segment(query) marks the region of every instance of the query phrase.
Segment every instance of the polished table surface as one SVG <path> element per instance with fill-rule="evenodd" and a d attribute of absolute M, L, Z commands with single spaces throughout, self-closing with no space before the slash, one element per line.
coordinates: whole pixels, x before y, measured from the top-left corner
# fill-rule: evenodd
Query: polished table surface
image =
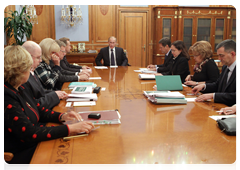
<path fill-rule="evenodd" d="M 91 132 L 88 136 L 72 139 L 67 142 L 62 139 L 40 142 L 30 163 L 37 164 L 142 164 L 152 164 L 156 163 L 161 164 L 230 164 L 235 162 L 236 158 L 236 136 L 228 136 L 220 131 L 213 119 L 209 118 L 209 116 L 218 114 L 216 112 L 226 105 L 214 103 L 212 101 L 206 102 L 189 102 L 185 105 L 157 105 L 150 103 L 143 94 L 144 90 L 152 91 L 155 84 L 155 80 L 139 80 L 138 73 L 133 71 L 139 69 L 139 67 L 119 67 L 97 70 L 94 67 L 91 77 L 101 77 L 101 80 L 93 80 L 98 86 L 105 87 L 106 91 L 101 91 L 98 95 L 98 99 L 95 106 L 87 107 L 73 107 L 72 109 L 78 112 L 83 111 L 93 111 L 118 109 L 121 115 L 121 124 L 117 125 L 103 125 L 98 129 Z M 59 105 L 54 108 L 54 110 L 63 112 L 67 111 L 66 105 L 66 101 L 62 100 Z M 186 95 L 192 91 L 190 87 L 184 87 L 182 93 L 188 97 L 195 97 Z M 62 89 L 69 93 L 72 91 L 67 88 L 69 83 L 65 83 Z"/>

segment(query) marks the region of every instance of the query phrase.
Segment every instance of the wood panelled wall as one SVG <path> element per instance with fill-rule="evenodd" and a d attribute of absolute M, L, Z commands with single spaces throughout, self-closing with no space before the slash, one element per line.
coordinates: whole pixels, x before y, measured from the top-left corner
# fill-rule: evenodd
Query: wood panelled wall
<path fill-rule="evenodd" d="M 161 36 L 163 31 L 162 28 L 157 26 L 156 17 L 163 17 L 172 18 L 172 21 L 176 21 L 176 23 L 172 23 L 171 39 L 174 41 L 178 39 L 182 40 L 182 24 L 181 17 L 183 18 L 184 16 L 185 7 L 171 6 L 150 5 L 146 7 L 131 7 L 115 5 L 88 5 L 89 13 L 89 41 L 71 41 L 71 44 L 77 45 L 79 42 L 85 43 L 85 47 L 86 51 L 91 50 L 99 50 L 104 47 L 108 46 L 108 40 L 109 36 L 115 36 L 118 40 L 117 46 L 125 48 L 129 48 L 128 51 L 132 56 L 129 57 L 136 57 L 131 59 L 132 63 L 138 63 L 134 60 L 144 60 L 141 65 L 144 67 L 150 63 L 157 64 L 158 60 L 154 57 L 158 52 L 158 40 Z M 37 9 L 38 19 L 38 24 L 34 25 L 32 35 L 30 39 L 38 43 L 43 39 L 47 37 L 55 39 L 55 24 L 54 5 L 34 5 Z M 145 39 L 135 44 L 141 46 L 138 48 L 134 48 L 133 49 L 134 45 L 126 45 L 126 41 L 123 41 L 124 37 L 134 36 L 131 39 L 140 39 L 136 33 L 127 32 L 130 24 L 129 18 L 133 19 L 138 17 L 138 20 L 132 20 L 136 23 L 142 24 L 142 26 L 146 26 L 146 28 L 140 30 L 145 30 L 144 35 L 141 35 L 141 39 Z M 235 9 L 230 6 L 221 6 L 217 7 L 215 6 L 210 7 L 216 11 L 219 7 L 221 11 L 225 9 L 229 14 L 229 8 Z M 15 10 L 15 5 L 6 7 L 5 11 L 10 10 L 8 9 Z M 236 11 L 232 11 L 231 15 L 236 15 Z M 135 24 L 132 24 L 132 27 L 136 27 L 133 29 L 138 29 Z M 193 7 L 193 10 L 197 11 L 197 7 Z M 209 7 L 205 7 L 208 13 Z M 232 38 L 228 36 L 224 36 L 224 38 Z M 190 11 L 191 7 L 185 8 Z M 177 21 L 176 16 L 181 22 L 177 22 Z M 164 10 L 168 12 L 164 14 Z M 126 27 L 122 27 L 125 23 Z M 139 58 L 139 54 L 143 54 Z M 144 18 L 139 20 L 139 17 Z M 131 43 L 134 43 L 132 40 Z"/>
<path fill-rule="evenodd" d="M 33 41 L 37 42 L 35 43 L 40 43 L 43 39 L 48 38 L 56 39 L 55 38 L 55 20 L 54 9 L 54 5 L 34 5 L 36 9 L 38 17 L 38 24 L 35 24 L 32 31 L 32 35 L 30 39 Z"/>
<path fill-rule="evenodd" d="M 116 16 L 116 6 L 112 5 L 90 5 L 89 8 L 89 41 L 85 43 L 85 47 L 86 51 L 87 51 L 91 49 L 98 50 L 98 52 L 101 48 L 106 46 L 108 41 L 109 35 L 115 36 L 117 35 L 116 24 L 117 23 Z M 80 42 L 76 42 L 72 42 L 72 44 L 76 43 L 76 44 Z"/>

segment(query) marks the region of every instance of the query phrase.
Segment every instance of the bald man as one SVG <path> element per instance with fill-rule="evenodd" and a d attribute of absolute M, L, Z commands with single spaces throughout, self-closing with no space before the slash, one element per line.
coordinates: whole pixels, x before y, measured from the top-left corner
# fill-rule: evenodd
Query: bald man
<path fill-rule="evenodd" d="M 23 86 L 28 92 L 28 93 L 33 95 L 33 96 L 37 101 L 39 103 L 45 107 L 46 108 L 52 108 L 60 103 L 60 99 L 64 99 L 68 97 L 68 95 L 66 92 L 62 91 L 48 91 L 43 88 L 41 83 L 37 76 L 35 76 L 34 71 L 42 61 L 41 54 L 42 56 L 42 51 L 39 45 L 36 43 L 32 41 L 27 41 L 21 46 L 24 47 L 31 55 L 33 60 L 33 64 L 31 69 L 29 78 L 28 80 Z"/>

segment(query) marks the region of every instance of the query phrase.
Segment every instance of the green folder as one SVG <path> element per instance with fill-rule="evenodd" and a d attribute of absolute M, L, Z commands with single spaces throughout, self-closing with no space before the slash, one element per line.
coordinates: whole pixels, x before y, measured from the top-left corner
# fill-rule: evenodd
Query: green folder
<path fill-rule="evenodd" d="M 174 90 L 178 91 L 182 91 L 183 89 L 181 80 L 180 75 L 166 75 L 162 76 L 155 76 L 155 78 L 158 92 L 159 91 L 174 91 Z"/>

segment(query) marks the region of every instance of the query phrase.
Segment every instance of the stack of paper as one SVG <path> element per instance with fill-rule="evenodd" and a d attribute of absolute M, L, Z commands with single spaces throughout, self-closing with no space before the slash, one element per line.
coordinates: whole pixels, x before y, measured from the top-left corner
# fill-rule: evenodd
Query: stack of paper
<path fill-rule="evenodd" d="M 143 94 L 147 97 L 149 97 L 149 93 L 151 95 L 155 94 L 164 93 L 168 93 L 171 91 L 143 91 Z"/>
<path fill-rule="evenodd" d="M 93 94 L 70 94 L 68 95 L 68 99 L 66 100 L 67 102 L 78 101 L 78 102 L 81 101 L 97 101 L 98 98 L 96 93 L 91 93 Z"/>
<path fill-rule="evenodd" d="M 153 93 L 149 92 L 150 93 L 144 92 L 147 93 L 148 99 L 150 101 L 155 104 L 186 104 L 187 102 L 187 100 L 186 100 L 184 95 L 179 92 L 162 91 L 158 91 Z"/>
<path fill-rule="evenodd" d="M 96 70 L 97 69 L 108 69 L 108 67 L 104 66 L 94 66 Z"/>
<path fill-rule="evenodd" d="M 153 74 L 139 74 L 139 79 L 147 79 L 154 80 L 155 79 L 155 75 Z"/>
<path fill-rule="evenodd" d="M 134 70 L 135 72 L 146 73 L 157 73 L 157 71 L 152 71 L 147 68 L 139 68 L 139 70 Z"/>

